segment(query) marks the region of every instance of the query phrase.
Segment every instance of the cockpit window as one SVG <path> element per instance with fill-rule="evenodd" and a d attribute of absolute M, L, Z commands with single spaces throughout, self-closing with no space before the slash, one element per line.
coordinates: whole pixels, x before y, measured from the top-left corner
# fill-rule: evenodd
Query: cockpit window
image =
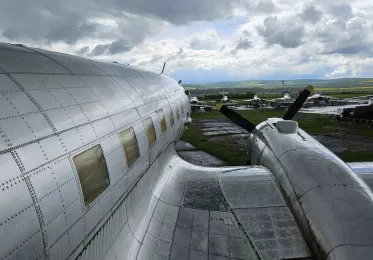
<path fill-rule="evenodd" d="M 110 184 L 109 176 L 105 159 L 100 145 L 97 145 L 73 157 L 73 161 L 77 171 L 83 193 L 84 200 L 86 207 L 97 198 Z"/>
<path fill-rule="evenodd" d="M 137 139 L 133 128 L 129 128 L 129 129 L 123 131 L 119 133 L 120 139 L 120 141 L 125 151 L 126 158 L 127 162 L 127 166 L 130 167 L 140 156 L 140 154 Z"/>

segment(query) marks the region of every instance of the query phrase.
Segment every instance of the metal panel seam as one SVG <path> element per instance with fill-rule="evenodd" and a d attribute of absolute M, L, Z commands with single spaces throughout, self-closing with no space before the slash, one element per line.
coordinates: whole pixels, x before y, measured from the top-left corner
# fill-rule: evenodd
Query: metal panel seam
<path fill-rule="evenodd" d="M 31 183 L 30 177 L 23 173 L 22 170 L 23 166 L 16 151 L 15 150 L 10 152 L 20 170 L 26 185 L 30 193 L 38 218 L 40 227 L 39 232 L 41 231 L 42 236 L 43 240 L 44 252 L 45 259 L 49 259 L 49 256 L 46 249 L 47 247 L 47 239 L 48 241 L 47 234 L 45 229 L 45 225 L 40 206 L 35 192 Z"/>
<path fill-rule="evenodd" d="M 37 102 L 31 95 L 28 91 L 25 91 L 24 87 L 13 77 L 8 73 L 5 73 L 18 87 L 22 89 L 22 90 L 27 96 L 30 100 L 36 107 L 43 116 L 55 133 L 56 132 L 58 131 L 48 116 L 43 110 L 39 104 Z"/>
<path fill-rule="evenodd" d="M 34 52 L 43 56 L 49 59 L 57 64 L 63 68 L 67 71 L 70 72 L 73 76 L 74 74 L 74 73 L 64 66 L 52 58 L 45 54 L 38 51 L 34 49 L 28 48 L 30 47 L 22 46 L 24 48 Z M 65 75 L 69 75 L 67 74 L 62 74 Z"/>

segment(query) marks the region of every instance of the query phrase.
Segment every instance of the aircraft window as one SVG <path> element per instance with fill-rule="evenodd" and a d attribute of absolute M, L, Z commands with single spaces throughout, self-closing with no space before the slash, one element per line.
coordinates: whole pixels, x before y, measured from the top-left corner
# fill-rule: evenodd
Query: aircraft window
<path fill-rule="evenodd" d="M 129 128 L 129 129 L 123 131 L 119 133 L 120 139 L 120 141 L 125 151 L 126 158 L 127 162 L 127 166 L 130 167 L 140 156 L 140 154 L 137 139 L 133 128 Z"/>
<path fill-rule="evenodd" d="M 160 125 L 161 125 L 162 132 L 165 132 L 167 130 L 167 126 L 163 110 L 161 110 L 157 112 L 159 121 L 160 121 Z"/>
<path fill-rule="evenodd" d="M 73 157 L 73 161 L 78 173 L 79 178 L 83 193 L 84 200 L 86 207 L 93 201 L 108 187 L 110 183 L 106 162 L 100 145 L 97 145 Z"/>
<path fill-rule="evenodd" d="M 143 121 L 146 132 L 147 137 L 149 145 L 149 147 L 153 145 L 156 141 L 156 134 L 154 126 L 152 119 L 152 118 L 149 117 Z"/>
<path fill-rule="evenodd" d="M 177 106 L 176 111 L 177 118 L 179 121 L 180 117 L 180 114 L 179 109 Z"/>
<path fill-rule="evenodd" d="M 170 117 L 171 126 L 175 125 L 174 124 L 174 118 L 173 113 L 171 107 L 170 109 L 170 113 L 169 117 Z"/>

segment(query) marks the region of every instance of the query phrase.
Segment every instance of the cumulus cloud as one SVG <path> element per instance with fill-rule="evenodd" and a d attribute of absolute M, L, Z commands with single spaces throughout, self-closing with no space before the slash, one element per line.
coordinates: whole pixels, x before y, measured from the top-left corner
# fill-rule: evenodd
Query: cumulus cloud
<path fill-rule="evenodd" d="M 253 4 L 252 6 L 252 10 L 256 12 L 263 13 L 271 13 L 275 11 L 276 7 L 272 0 L 263 0 Z"/>
<path fill-rule="evenodd" d="M 0 11 L 0 27 L 3 31 L 2 35 L 10 40 L 29 40 L 48 43 L 61 42 L 73 44 L 80 40 L 85 38 L 106 39 L 110 38 L 114 40 L 114 36 L 125 38 L 133 42 L 141 42 L 145 36 L 159 32 L 160 28 L 165 25 L 159 21 L 165 21 L 179 25 L 197 21 L 213 20 L 225 17 L 232 17 L 237 10 L 248 8 L 242 0 L 197 0 L 181 1 L 177 3 L 173 0 L 152 1 L 144 0 L 133 0 L 123 1 L 111 0 L 98 2 L 91 0 L 72 1 L 52 0 L 27 1 L 15 0 L 3 2 Z M 115 26 L 105 23 L 105 19 L 113 21 Z"/>
<path fill-rule="evenodd" d="M 219 48 L 219 37 L 216 32 L 216 31 L 211 30 L 207 30 L 207 31 L 193 35 L 190 40 L 190 48 L 196 50 L 211 50 Z"/>
<path fill-rule="evenodd" d="M 314 23 L 318 22 L 321 18 L 322 17 L 322 13 L 320 10 L 316 9 L 314 5 L 309 5 L 304 7 L 300 15 L 300 18 L 304 21 L 308 21 Z"/>
<path fill-rule="evenodd" d="M 253 43 L 250 39 L 251 35 L 247 30 L 244 30 L 242 33 L 241 37 L 238 39 L 236 44 L 234 48 L 230 53 L 234 55 L 235 54 L 236 54 L 241 50 L 246 50 L 253 47 Z"/>
<path fill-rule="evenodd" d="M 232 79 L 246 76 L 259 77 L 278 75 L 282 77 L 304 75 L 305 70 L 319 77 L 332 77 L 367 74 L 373 66 L 373 7 L 369 0 L 320 0 L 316 1 L 244 0 L 161 0 L 157 1 L 141 0 L 109 0 L 100 2 L 96 0 L 40 0 L 36 1 L 8 0 L 3 2 L 0 11 L 0 41 L 9 41 L 48 49 L 111 60 L 113 54 L 118 62 L 144 66 L 159 71 L 163 62 L 167 62 L 167 72 L 199 70 L 210 71 L 213 76 L 226 71 Z"/>
<path fill-rule="evenodd" d="M 278 44 L 285 48 L 296 48 L 302 44 L 302 39 L 304 35 L 304 27 L 298 23 L 290 22 L 284 23 L 279 20 L 276 16 L 269 16 L 264 19 L 263 24 L 257 27 L 257 30 L 260 36 L 264 37 L 265 40 L 269 45 Z"/>
<path fill-rule="evenodd" d="M 109 44 L 100 44 L 95 46 L 95 47 L 89 55 L 90 56 L 97 56 L 105 54 L 109 54 L 111 55 L 126 52 L 130 51 L 133 47 L 127 40 L 123 39 L 118 39 Z"/>
<path fill-rule="evenodd" d="M 330 10 L 334 15 L 343 19 L 347 19 L 353 16 L 353 11 L 350 5 L 348 4 L 340 4 L 338 5 L 332 5 L 330 6 Z"/>
<path fill-rule="evenodd" d="M 80 48 L 77 52 L 76 50 L 76 54 L 80 55 L 84 56 L 82 55 L 87 55 L 89 53 L 90 49 L 88 46 L 87 46 Z"/>

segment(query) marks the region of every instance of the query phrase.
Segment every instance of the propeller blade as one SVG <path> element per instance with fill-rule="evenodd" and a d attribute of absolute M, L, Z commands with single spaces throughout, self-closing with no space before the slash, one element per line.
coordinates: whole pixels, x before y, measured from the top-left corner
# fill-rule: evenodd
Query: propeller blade
<path fill-rule="evenodd" d="M 297 98 L 291 105 L 283 117 L 284 120 L 291 120 L 300 109 L 303 105 L 306 100 L 313 90 L 313 87 L 310 85 L 308 85 Z"/>
<path fill-rule="evenodd" d="M 237 125 L 246 130 L 249 132 L 251 132 L 255 129 L 256 125 L 250 122 L 250 121 L 243 117 L 239 114 L 225 106 L 225 105 L 218 104 L 216 107 L 217 109 L 218 110 L 230 120 Z"/>

